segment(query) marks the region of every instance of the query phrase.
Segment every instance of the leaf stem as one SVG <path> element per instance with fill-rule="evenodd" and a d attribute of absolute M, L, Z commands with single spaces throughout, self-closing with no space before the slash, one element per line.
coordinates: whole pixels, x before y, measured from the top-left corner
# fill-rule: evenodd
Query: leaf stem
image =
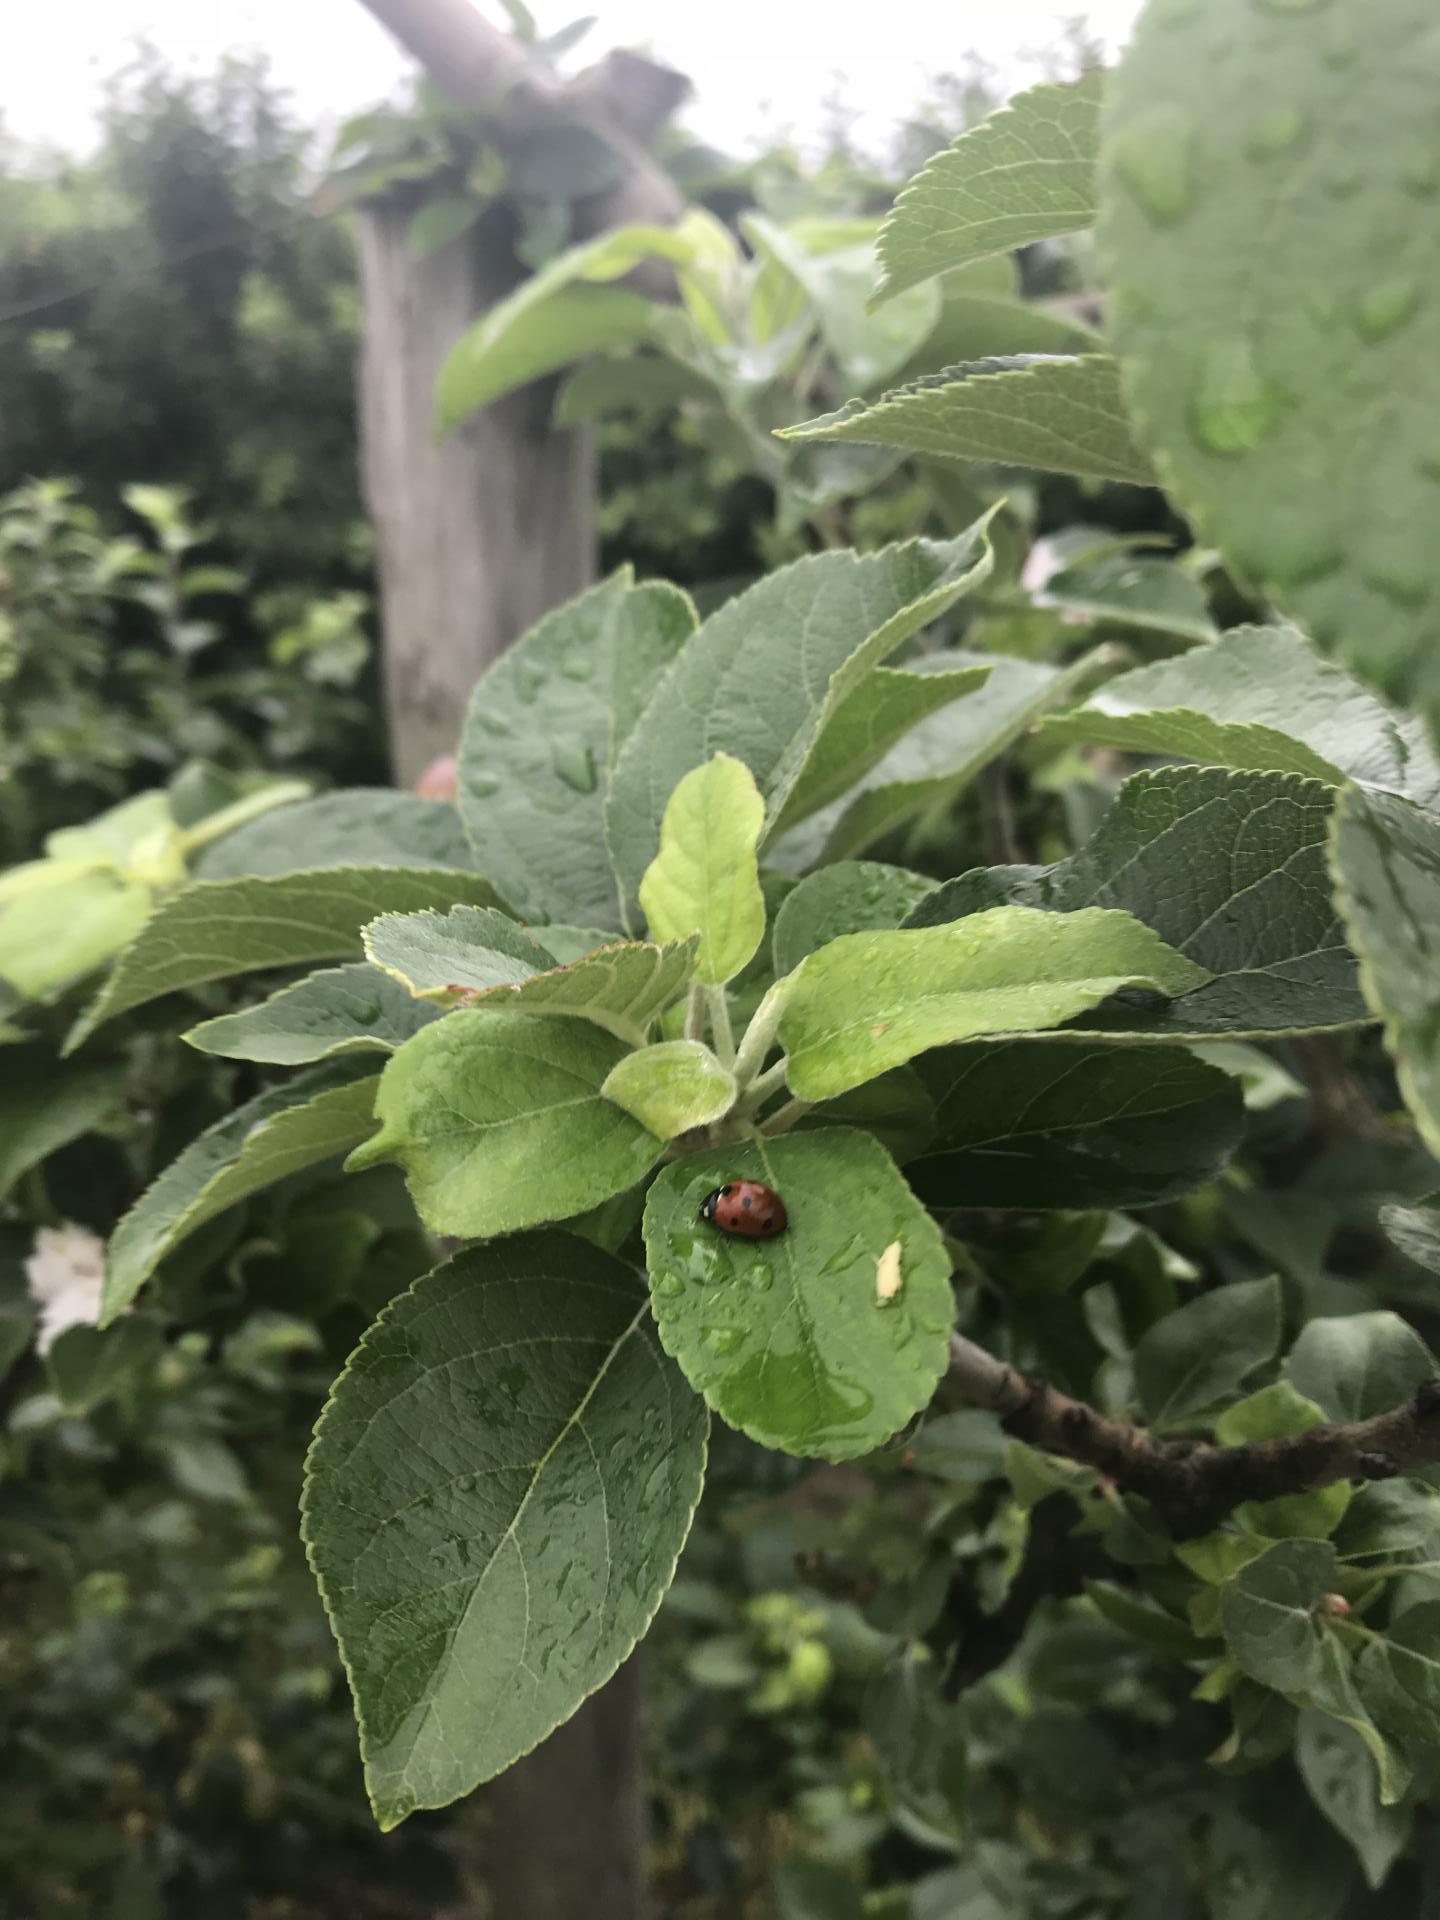
<path fill-rule="evenodd" d="M 746 1113 L 752 1113 L 758 1110 L 769 1096 L 784 1086 L 789 1062 L 783 1058 L 757 1076 L 749 1088 L 741 1104 Z"/>
<path fill-rule="evenodd" d="M 733 1070 L 741 1093 L 747 1091 L 762 1070 L 766 1057 L 772 1048 L 785 1002 L 788 977 L 771 987 L 756 1010 L 740 1043 L 734 1062 Z"/>
<path fill-rule="evenodd" d="M 813 1102 L 796 1098 L 789 1101 L 761 1126 L 761 1132 L 767 1137 L 772 1138 L 787 1132 L 812 1109 Z"/>
<path fill-rule="evenodd" d="M 698 983 L 693 983 L 689 989 L 684 1026 L 684 1039 L 698 1042 L 703 1036 L 705 1016 L 705 989 Z"/>
<path fill-rule="evenodd" d="M 736 1058 L 736 1049 L 727 997 L 723 986 L 710 986 L 703 990 L 708 1008 L 712 1038 L 717 1056 L 725 1066 L 732 1066 Z"/>

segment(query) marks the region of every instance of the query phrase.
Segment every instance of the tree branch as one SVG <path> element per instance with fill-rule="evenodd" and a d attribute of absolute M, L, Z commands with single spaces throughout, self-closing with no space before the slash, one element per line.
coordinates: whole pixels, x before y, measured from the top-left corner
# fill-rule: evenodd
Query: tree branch
<path fill-rule="evenodd" d="M 997 1413 L 1007 1432 L 1042 1450 L 1094 1466 L 1123 1490 L 1147 1499 L 1174 1538 L 1191 1538 L 1207 1533 L 1239 1505 L 1313 1490 L 1341 1480 L 1376 1481 L 1440 1462 L 1440 1380 L 1425 1381 L 1404 1404 L 1386 1413 L 1345 1425 L 1323 1425 L 1289 1436 L 1225 1448 L 1203 1440 L 1158 1438 L 1130 1421 L 1110 1417 L 1041 1381 L 1026 1377 L 958 1334 L 952 1335 L 949 1379 L 971 1403 Z"/>

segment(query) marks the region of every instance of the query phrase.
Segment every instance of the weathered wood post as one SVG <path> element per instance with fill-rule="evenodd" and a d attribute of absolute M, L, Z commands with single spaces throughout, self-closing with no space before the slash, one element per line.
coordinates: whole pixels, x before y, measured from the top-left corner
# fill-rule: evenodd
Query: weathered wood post
<path fill-rule="evenodd" d="M 408 787 L 436 756 L 454 751 L 470 688 L 481 670 L 535 620 L 594 580 L 596 568 L 594 456 L 587 434 L 553 428 L 551 384 L 543 382 L 491 406 L 442 443 L 435 438 L 435 385 L 444 358 L 461 333 L 522 278 L 504 223 L 496 220 L 420 259 L 406 243 L 406 212 L 380 205 L 362 211 L 360 240 L 363 346 L 359 372 L 363 478 L 377 538 L 385 696 L 395 780 Z M 490 1920 L 643 1920 L 648 1910 L 643 1871 L 645 1808 L 643 1705 L 638 1666 L 633 1661 L 561 1730 L 482 1793 L 490 1827 L 484 1850 Z M 565 120 L 587 125 L 627 162 L 616 186 L 577 205 L 578 237 L 633 220 L 667 224 L 683 211 L 679 194 L 643 145 L 688 90 L 683 78 L 643 61 L 616 56 L 569 89 L 561 89 L 527 63 L 522 50 L 463 0 L 363 0 L 444 92 L 486 115 L 504 94 L 504 120 L 513 127 Z"/>

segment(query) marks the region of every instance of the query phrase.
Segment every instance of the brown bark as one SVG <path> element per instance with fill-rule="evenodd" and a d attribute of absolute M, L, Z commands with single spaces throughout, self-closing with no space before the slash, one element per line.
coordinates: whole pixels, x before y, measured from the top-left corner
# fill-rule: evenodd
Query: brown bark
<path fill-rule="evenodd" d="M 1210 1531 L 1240 1504 L 1309 1491 L 1342 1480 L 1384 1480 L 1440 1461 L 1440 1380 L 1424 1382 L 1402 1406 L 1365 1420 L 1342 1425 L 1322 1425 L 1294 1435 L 1229 1447 L 1189 1438 L 1163 1439 L 1128 1421 L 1107 1416 L 1042 1381 L 1026 1377 L 957 1334 L 952 1337 L 950 1379 L 972 1403 L 997 1412 L 1006 1431 L 1038 1448 L 1097 1468 L 1123 1490 L 1145 1498 L 1175 1538 L 1192 1538 Z"/>

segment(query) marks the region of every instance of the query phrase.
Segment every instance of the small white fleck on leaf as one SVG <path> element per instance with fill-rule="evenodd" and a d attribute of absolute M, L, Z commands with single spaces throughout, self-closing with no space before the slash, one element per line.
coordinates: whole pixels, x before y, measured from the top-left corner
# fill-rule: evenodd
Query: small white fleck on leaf
<path fill-rule="evenodd" d="M 876 1289 L 877 1305 L 886 1307 L 898 1294 L 903 1284 L 902 1262 L 902 1243 L 898 1240 L 889 1244 L 877 1262 L 876 1277 Z"/>

